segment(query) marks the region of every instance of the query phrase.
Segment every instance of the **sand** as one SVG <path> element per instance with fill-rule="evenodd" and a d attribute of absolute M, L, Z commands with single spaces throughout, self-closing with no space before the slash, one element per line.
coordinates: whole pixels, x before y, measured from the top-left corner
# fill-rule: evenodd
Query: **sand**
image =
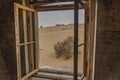
<path fill-rule="evenodd" d="M 38 31 L 40 31 L 39 33 L 40 51 L 40 61 L 39 66 L 43 68 L 45 67 L 48 68 L 62 70 L 66 70 L 73 71 L 73 57 L 67 60 L 64 59 L 64 57 L 56 58 L 54 48 L 54 43 L 55 45 L 58 41 L 62 41 L 65 40 L 68 36 L 72 36 L 73 37 L 74 30 L 73 29 L 73 25 L 71 24 L 72 25 L 59 26 L 55 27 L 43 28 Z M 78 57 L 79 59 L 78 58 L 79 63 L 78 61 L 79 65 L 78 66 L 80 74 L 81 73 L 83 73 L 83 52 L 84 54 L 83 50 L 83 46 L 81 47 L 79 47 L 79 53 Z M 79 25 L 79 44 L 83 42 L 84 42 L 84 25 L 80 24 L 82 25 Z"/>

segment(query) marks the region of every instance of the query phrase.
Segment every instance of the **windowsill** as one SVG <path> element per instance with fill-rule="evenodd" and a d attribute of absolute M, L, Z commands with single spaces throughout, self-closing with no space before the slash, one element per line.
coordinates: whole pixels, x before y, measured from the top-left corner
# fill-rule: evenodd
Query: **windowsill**
<path fill-rule="evenodd" d="M 40 69 L 38 73 L 32 76 L 33 77 L 29 80 L 41 80 L 39 79 L 44 80 L 73 80 L 73 73 L 69 71 L 65 71 L 50 69 Z M 82 76 L 84 75 L 79 73 L 78 76 L 78 80 L 82 80 L 84 76 Z"/>

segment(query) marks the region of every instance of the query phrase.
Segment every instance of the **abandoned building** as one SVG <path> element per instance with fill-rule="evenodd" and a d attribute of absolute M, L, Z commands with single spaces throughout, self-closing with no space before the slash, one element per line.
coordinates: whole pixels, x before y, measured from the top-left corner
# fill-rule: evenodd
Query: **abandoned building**
<path fill-rule="evenodd" d="M 120 0 L 1 0 L 0 3 L 0 80 L 35 80 L 29 78 L 39 78 L 36 80 L 120 80 L 120 40 L 120 7 L 119 9 L 120 4 Z M 42 70 L 38 68 L 39 55 L 40 50 L 39 52 L 38 28 L 38 24 L 37 20 L 38 16 L 37 12 L 48 11 L 66 10 L 70 10 L 73 9 L 74 11 L 74 44 L 74 71 L 73 73 L 61 71 L 46 70 Z M 78 75 L 77 67 L 78 63 L 77 59 L 78 51 L 77 46 L 78 48 L 78 10 L 80 9 L 85 9 L 85 37 L 84 48 L 85 46 L 84 53 L 84 70 L 83 74 Z M 60 2 L 74 2 L 74 4 L 53 5 L 43 6 L 45 5 L 53 3 L 58 3 Z M 48 73 L 53 75 L 45 75 L 41 73 Z M 69 75 L 73 77 L 66 77 L 63 75 Z"/>

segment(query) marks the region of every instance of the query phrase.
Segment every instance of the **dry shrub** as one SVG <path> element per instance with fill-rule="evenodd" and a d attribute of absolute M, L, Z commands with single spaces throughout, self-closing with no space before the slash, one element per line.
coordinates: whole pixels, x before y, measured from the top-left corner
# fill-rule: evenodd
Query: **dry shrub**
<path fill-rule="evenodd" d="M 71 37 L 67 37 L 65 40 L 60 42 L 60 41 L 57 42 L 54 46 L 54 47 L 56 58 L 58 58 L 62 56 L 64 56 L 64 57 L 66 60 L 72 57 L 73 47 L 73 38 Z"/>

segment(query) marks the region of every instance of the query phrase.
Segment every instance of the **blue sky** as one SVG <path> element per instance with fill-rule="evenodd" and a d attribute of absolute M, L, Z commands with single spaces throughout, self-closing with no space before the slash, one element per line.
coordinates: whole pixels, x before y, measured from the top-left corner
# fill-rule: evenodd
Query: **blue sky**
<path fill-rule="evenodd" d="M 57 24 L 67 24 L 74 23 L 74 11 L 72 10 L 63 10 L 59 11 L 51 11 L 39 12 L 38 15 L 39 19 L 38 17 L 39 21 L 39 26 L 43 25 L 41 26 L 45 27 L 50 26 L 55 26 Z M 82 23 L 83 25 L 84 21 L 84 10 L 79 10 L 79 23 Z"/>

